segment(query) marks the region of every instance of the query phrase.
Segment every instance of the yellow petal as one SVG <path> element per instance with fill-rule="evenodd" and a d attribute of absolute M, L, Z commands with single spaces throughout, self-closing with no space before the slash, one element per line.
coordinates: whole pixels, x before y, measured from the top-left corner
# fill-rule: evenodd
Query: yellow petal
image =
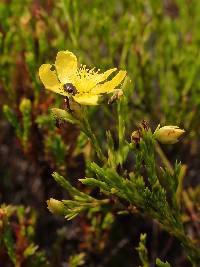
<path fill-rule="evenodd" d="M 78 70 L 78 76 L 73 77 L 73 82 L 72 82 L 80 93 L 88 93 L 100 83 L 107 79 L 109 75 L 115 71 L 117 69 L 115 68 L 111 69 L 103 73 L 96 72 L 95 69 L 90 69 L 92 70 L 86 69 L 86 66 L 84 66 L 79 69 Z"/>
<path fill-rule="evenodd" d="M 73 77 L 76 73 L 77 69 L 77 59 L 75 55 L 72 52 L 68 51 L 61 51 L 57 53 L 55 64 L 58 76 L 59 79 L 61 83 L 67 83 L 72 82 Z"/>
<path fill-rule="evenodd" d="M 73 96 L 73 99 L 78 103 L 82 105 L 98 105 L 98 101 L 99 97 L 98 95 L 92 95 L 84 94 L 82 95 L 77 95 Z"/>
<path fill-rule="evenodd" d="M 56 75 L 55 71 L 52 71 L 51 69 L 52 65 L 48 64 L 44 64 L 40 66 L 39 71 L 39 76 L 46 89 L 48 89 L 55 92 L 64 95 L 68 95 L 64 92 L 65 91 L 61 89 L 61 85 Z"/>
<path fill-rule="evenodd" d="M 102 84 L 97 85 L 94 89 L 92 89 L 91 93 L 94 94 L 98 94 L 109 93 L 111 92 L 122 82 L 126 75 L 126 71 L 119 71 L 119 72 L 113 79 Z"/>
<path fill-rule="evenodd" d="M 99 83 L 105 81 L 113 72 L 117 70 L 117 68 L 112 68 L 114 69 L 110 69 L 101 74 L 97 74 L 99 75 L 98 82 Z"/>

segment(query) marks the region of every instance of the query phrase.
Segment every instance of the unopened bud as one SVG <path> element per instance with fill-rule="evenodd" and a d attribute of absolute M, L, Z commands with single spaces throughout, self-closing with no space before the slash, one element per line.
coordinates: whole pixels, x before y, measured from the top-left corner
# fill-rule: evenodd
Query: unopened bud
<path fill-rule="evenodd" d="M 25 98 L 23 98 L 20 103 L 20 104 L 19 108 L 22 113 L 29 113 L 31 110 L 31 101 L 29 99 Z"/>
<path fill-rule="evenodd" d="M 172 126 L 168 125 L 170 126 L 165 126 L 160 128 L 160 126 L 158 126 L 154 133 L 154 136 L 157 140 L 158 141 L 163 144 L 174 144 L 178 142 L 180 137 L 184 134 L 185 130 L 181 129 L 177 126 Z"/>
<path fill-rule="evenodd" d="M 64 215 L 65 213 L 65 208 L 64 204 L 60 201 L 57 200 L 53 198 L 49 198 L 51 199 L 47 200 L 47 206 L 50 212 L 55 213 L 53 214 L 57 214 Z"/>

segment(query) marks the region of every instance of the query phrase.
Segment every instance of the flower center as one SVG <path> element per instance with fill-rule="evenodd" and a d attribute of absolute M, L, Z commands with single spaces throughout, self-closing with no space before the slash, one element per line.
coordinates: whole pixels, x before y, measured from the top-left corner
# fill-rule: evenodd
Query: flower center
<path fill-rule="evenodd" d="M 95 70 L 95 68 L 91 69 L 87 69 L 86 66 L 87 65 L 82 65 L 77 71 L 74 83 L 77 89 L 78 93 L 88 93 L 90 92 L 92 88 L 94 88 L 99 81 L 98 79 L 100 75 L 99 76 L 99 71 L 101 70 Z"/>

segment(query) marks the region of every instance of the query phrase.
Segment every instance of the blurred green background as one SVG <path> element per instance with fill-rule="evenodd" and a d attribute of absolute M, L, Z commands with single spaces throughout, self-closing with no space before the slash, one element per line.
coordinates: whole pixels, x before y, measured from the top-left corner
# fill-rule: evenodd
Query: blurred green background
<path fill-rule="evenodd" d="M 80 63 L 99 68 L 103 71 L 114 66 L 127 71 L 131 81 L 129 88 L 129 100 L 125 117 L 127 125 L 127 139 L 130 139 L 131 133 L 144 118 L 155 128 L 159 123 L 177 125 L 185 129 L 187 133 L 181 145 L 164 148 L 166 154 L 171 161 L 180 160 L 187 166 L 187 176 L 184 183 L 186 195 L 183 199 L 183 207 L 185 211 L 185 223 L 191 235 L 195 237 L 199 236 L 199 200 L 200 196 L 199 181 L 200 161 L 199 156 L 200 104 L 200 1 L 196 0 L 112 0 L 108 1 L 96 0 L 39 0 L 1 0 L 0 5 L 0 142 L 0 203 L 13 204 L 8 208 L 3 207 L 0 211 L 0 221 L 4 222 L 7 228 L 0 227 L 0 266 L 78 266 L 76 261 L 85 266 L 139 266 L 138 254 L 134 249 L 138 244 L 140 232 L 146 231 L 148 235 L 147 244 L 152 264 L 157 256 L 166 259 L 174 266 L 189 266 L 184 254 L 175 241 L 166 233 L 161 231 L 155 223 L 137 216 L 114 217 L 105 227 L 100 213 L 94 219 L 86 216 L 78 218 L 71 222 L 67 222 L 50 214 L 46 208 L 46 200 L 50 197 L 67 197 L 51 178 L 51 173 L 56 170 L 70 179 L 72 183 L 81 188 L 78 178 L 84 177 L 86 161 L 94 157 L 86 138 L 75 126 L 65 125 L 60 128 L 56 127 L 49 110 L 52 106 L 63 107 L 63 98 L 45 90 L 39 80 L 38 71 L 40 65 L 48 62 L 53 63 L 59 50 L 69 50 L 76 54 Z M 105 129 L 111 129 L 115 135 L 115 106 L 108 106 L 106 100 L 100 106 L 89 109 L 93 128 L 104 143 L 105 139 Z M 192 206 L 196 217 L 192 219 L 187 210 L 188 205 Z M 80 261 L 84 258 L 85 263 Z"/>

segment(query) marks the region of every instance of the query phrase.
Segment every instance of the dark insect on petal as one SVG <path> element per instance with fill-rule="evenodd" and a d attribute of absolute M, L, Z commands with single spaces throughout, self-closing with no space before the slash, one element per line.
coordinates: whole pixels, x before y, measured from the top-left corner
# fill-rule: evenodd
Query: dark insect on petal
<path fill-rule="evenodd" d="M 64 91 L 70 94 L 75 95 L 77 92 L 77 90 L 75 86 L 71 83 L 67 83 L 63 85 L 63 87 Z"/>

